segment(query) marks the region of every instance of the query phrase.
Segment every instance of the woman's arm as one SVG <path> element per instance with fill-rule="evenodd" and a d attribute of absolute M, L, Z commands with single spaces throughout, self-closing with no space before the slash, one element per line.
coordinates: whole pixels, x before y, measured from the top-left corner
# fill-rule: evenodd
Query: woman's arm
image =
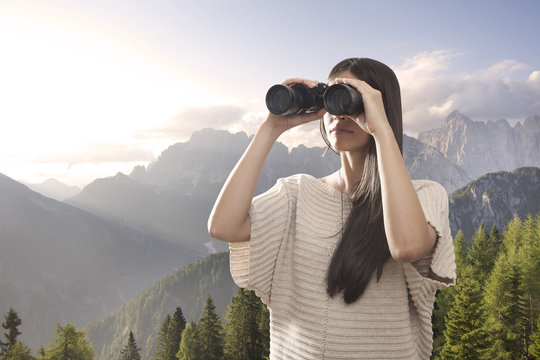
<path fill-rule="evenodd" d="M 274 143 L 283 132 L 295 126 L 319 119 L 324 115 L 324 108 L 316 113 L 285 116 L 270 114 L 258 130 L 254 138 L 226 181 L 218 197 L 208 220 L 208 232 L 214 238 L 227 242 L 248 241 L 250 237 L 251 224 L 248 214 L 258 178 L 264 162 Z M 283 83 L 287 85 L 303 82 L 310 87 L 315 87 L 318 82 L 296 78 L 287 80 Z"/>
<path fill-rule="evenodd" d="M 401 262 L 413 262 L 427 255 L 434 246 L 436 239 L 436 233 L 432 226 L 427 223 L 418 196 L 410 179 L 393 133 L 389 126 L 386 131 L 382 131 L 374 136 L 376 141 L 379 175 L 380 173 L 383 214 L 386 234 L 391 254 L 394 259 Z"/>
<path fill-rule="evenodd" d="M 427 255 L 434 246 L 436 239 L 436 233 L 433 227 L 427 223 L 417 194 L 409 177 L 400 151 L 391 127 L 388 122 L 384 108 L 381 92 L 373 88 L 363 80 L 338 78 L 335 83 L 346 83 L 351 85 L 361 92 L 365 110 L 365 116 L 360 116 L 356 119 L 362 129 L 372 135 L 376 143 L 379 175 L 380 174 L 384 224 L 385 232 L 392 257 L 398 262 L 413 262 Z"/>

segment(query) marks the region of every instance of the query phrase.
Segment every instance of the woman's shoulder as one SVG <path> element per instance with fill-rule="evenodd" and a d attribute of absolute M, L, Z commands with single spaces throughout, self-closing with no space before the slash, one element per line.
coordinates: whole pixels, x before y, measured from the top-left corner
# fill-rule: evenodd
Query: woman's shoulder
<path fill-rule="evenodd" d="M 446 189 L 439 183 L 435 181 L 426 179 L 421 179 L 419 180 L 412 180 L 412 183 L 417 193 L 420 191 L 429 191 L 438 193 L 443 194 L 443 192 L 445 196 L 448 196 Z"/>

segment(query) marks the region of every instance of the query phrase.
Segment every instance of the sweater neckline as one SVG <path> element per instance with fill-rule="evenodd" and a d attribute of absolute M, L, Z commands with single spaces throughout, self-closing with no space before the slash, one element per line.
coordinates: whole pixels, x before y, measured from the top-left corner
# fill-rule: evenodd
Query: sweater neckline
<path fill-rule="evenodd" d="M 337 199 L 341 199 L 342 195 L 344 200 L 345 199 L 349 200 L 351 198 L 349 194 L 342 193 L 327 183 L 322 180 L 322 179 L 314 177 L 315 176 L 308 174 L 304 174 L 309 178 L 317 185 L 328 193 L 328 194 Z"/>

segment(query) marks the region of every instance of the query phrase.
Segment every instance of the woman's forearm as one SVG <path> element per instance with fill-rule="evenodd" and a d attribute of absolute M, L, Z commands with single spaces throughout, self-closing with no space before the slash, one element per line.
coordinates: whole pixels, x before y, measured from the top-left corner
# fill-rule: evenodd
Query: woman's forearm
<path fill-rule="evenodd" d="M 426 255 L 434 245 L 436 237 L 435 230 L 427 223 L 419 200 L 413 185 L 410 179 L 391 128 L 388 126 L 385 131 L 375 135 L 377 148 L 378 166 L 381 182 L 382 201 L 385 231 L 392 257 L 401 262 L 412 262 Z"/>
<path fill-rule="evenodd" d="M 249 240 L 251 226 L 248 213 L 252 200 L 259 175 L 267 156 L 275 142 L 281 133 L 281 131 L 267 122 L 264 122 L 261 126 L 248 147 L 226 181 L 218 197 L 208 220 L 208 230 L 211 236 L 217 239 L 228 242 L 243 241 Z"/>

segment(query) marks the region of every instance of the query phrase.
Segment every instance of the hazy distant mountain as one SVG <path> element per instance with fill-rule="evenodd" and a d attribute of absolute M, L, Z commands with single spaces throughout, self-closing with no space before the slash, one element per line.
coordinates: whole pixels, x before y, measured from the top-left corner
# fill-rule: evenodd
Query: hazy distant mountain
<path fill-rule="evenodd" d="M 195 256 L 184 248 L 134 228 L 118 224 L 61 202 L 48 198 L 5 176 L 0 174 L 0 314 L 6 314 L 11 306 L 15 308 L 23 320 L 21 328 L 24 340 L 34 349 L 41 344 L 47 345 L 54 334 L 55 323 L 73 322 L 79 326 L 101 318 L 147 286 L 191 261 Z"/>
<path fill-rule="evenodd" d="M 119 174 L 111 178 L 96 180 L 66 202 L 84 209 L 125 223 L 134 225 L 174 242 L 180 243 L 199 253 L 208 253 L 227 250 L 226 244 L 212 239 L 208 234 L 206 224 L 212 207 L 225 181 L 251 140 L 245 133 L 231 134 L 225 131 L 205 129 L 193 134 L 190 140 L 184 143 L 178 143 L 165 150 L 157 160 L 149 165 L 147 169 L 140 167 L 135 168 L 130 176 Z M 331 153 L 322 159 L 323 148 L 298 147 L 290 152 L 282 143 L 276 143 L 270 153 L 261 173 L 256 189 L 256 194 L 264 191 L 273 185 L 277 178 L 300 172 L 310 173 L 315 176 L 323 176 L 336 170 L 339 165 L 339 158 Z"/>
<path fill-rule="evenodd" d="M 63 183 L 55 179 L 51 178 L 41 183 L 33 184 L 25 183 L 30 189 L 39 193 L 45 196 L 56 200 L 61 201 L 74 196 L 82 190 L 76 186 L 70 186 Z"/>
<path fill-rule="evenodd" d="M 506 120 L 482 122 L 474 121 L 456 111 L 448 116 L 441 127 L 418 134 L 418 140 L 439 150 L 446 159 L 466 171 L 470 177 L 475 178 L 487 173 L 503 170 L 510 171 L 516 168 L 526 166 L 540 166 L 540 116 L 532 116 L 526 119 L 523 124 L 518 123 L 512 128 Z"/>
<path fill-rule="evenodd" d="M 487 174 L 472 182 L 452 194 L 450 198 L 450 225 L 454 236 L 460 228 L 462 230 L 466 238 L 470 238 L 482 221 L 488 230 L 494 223 L 501 232 L 515 214 L 523 220 L 527 218 L 528 214 L 537 215 L 540 211 L 540 169 L 536 167 L 523 167 L 510 172 L 501 171 Z"/>
<path fill-rule="evenodd" d="M 129 176 L 120 174 L 110 178 L 96 180 L 66 202 L 100 215 L 109 217 L 117 221 L 136 226 L 175 242 L 179 242 L 200 254 L 227 250 L 226 244 L 211 239 L 207 232 L 206 223 L 212 207 L 223 184 L 251 140 L 245 133 L 231 134 L 225 131 L 206 129 L 194 133 L 189 141 L 175 144 L 164 151 L 158 159 L 147 167 L 137 166 Z M 330 152 L 323 158 L 323 147 L 308 148 L 302 145 L 289 151 L 282 143 L 276 143 L 268 156 L 257 183 L 256 194 L 263 192 L 272 186 L 278 178 L 298 173 L 307 173 L 317 177 L 322 177 L 338 169 L 340 164 L 339 157 Z M 440 182 L 449 193 L 471 180 L 464 171 L 444 158 L 441 152 L 405 135 L 404 146 L 404 159 L 412 179 L 430 179 Z"/>
<path fill-rule="evenodd" d="M 147 359 L 154 354 L 158 332 L 162 322 L 167 314 L 173 315 L 176 307 L 180 306 L 187 322 L 198 321 L 203 310 L 206 297 L 210 294 L 214 300 L 218 314 L 224 317 L 227 307 L 233 295 L 237 292 L 238 288 L 233 282 L 230 274 L 228 253 L 218 253 L 188 265 L 162 280 L 155 283 L 147 288 L 117 310 L 110 314 L 102 320 L 87 327 L 87 333 L 94 346 L 99 360 L 116 359 L 125 343 L 130 330 L 134 333 L 138 346 L 142 348 L 141 353 L 143 359 Z"/>
<path fill-rule="evenodd" d="M 405 164 L 411 179 L 427 179 L 439 182 L 446 190 L 450 193 L 472 180 L 465 171 L 448 160 L 444 156 L 440 151 L 411 137 L 404 135 L 403 152 L 403 156 Z"/>

